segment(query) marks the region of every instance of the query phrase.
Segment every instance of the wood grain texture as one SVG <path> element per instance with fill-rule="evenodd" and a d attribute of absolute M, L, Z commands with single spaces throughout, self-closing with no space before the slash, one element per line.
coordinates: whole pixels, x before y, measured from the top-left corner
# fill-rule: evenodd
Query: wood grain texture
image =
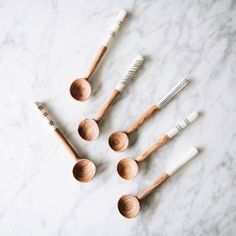
<path fill-rule="evenodd" d="M 142 200 L 143 199 L 148 195 L 157 187 L 166 180 L 169 176 L 167 173 L 163 173 L 154 183 L 150 185 L 142 191 L 139 194 L 138 192 L 137 198 L 138 200 Z"/>
<path fill-rule="evenodd" d="M 125 158 L 121 160 L 120 160 L 117 166 L 117 171 L 118 173 L 122 178 L 127 180 L 132 179 L 137 175 L 138 171 L 138 165 L 136 161 L 130 158 Z"/>
<path fill-rule="evenodd" d="M 158 107 L 157 105 L 153 105 L 132 124 L 126 131 L 127 134 L 129 134 L 137 130 L 146 120 L 156 112 L 160 109 Z"/>
<path fill-rule="evenodd" d="M 109 138 L 108 142 L 110 147 L 115 151 L 118 152 L 122 152 L 127 149 L 127 148 L 129 144 L 129 139 L 128 135 L 125 132 L 117 131 L 113 133 L 112 133 Z"/>
<path fill-rule="evenodd" d="M 118 90 L 114 89 L 109 97 L 108 97 L 99 110 L 94 119 L 97 122 L 99 122 L 105 114 L 108 109 L 114 100 L 120 93 Z"/>
<path fill-rule="evenodd" d="M 101 60 L 105 54 L 105 53 L 107 49 L 107 47 L 106 46 L 102 46 L 99 50 L 90 68 L 89 69 L 88 73 L 86 77 L 88 79 L 90 78 L 98 66 Z"/>
<path fill-rule="evenodd" d="M 153 152 L 157 149 L 164 145 L 166 143 L 170 140 L 169 136 L 165 135 L 159 139 L 157 143 L 154 144 L 150 147 L 143 153 L 141 155 L 137 156 L 135 160 L 139 162 L 143 161 L 144 160 Z"/>

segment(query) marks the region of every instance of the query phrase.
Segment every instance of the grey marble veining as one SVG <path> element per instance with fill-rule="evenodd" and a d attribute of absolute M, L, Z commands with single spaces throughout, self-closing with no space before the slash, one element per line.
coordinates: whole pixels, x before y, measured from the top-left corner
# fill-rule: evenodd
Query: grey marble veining
<path fill-rule="evenodd" d="M 236 147 L 236 89 L 235 71 L 236 59 L 236 0 L 209 1 L 166 0 L 152 1 L 111 1 L 107 0 L 79 1 L 47 0 L 31 1 L 0 0 L 0 75 L 0 114 L 0 235 L 6 236 L 53 235 L 94 235 L 98 236 L 111 235 L 189 235 L 193 236 L 206 235 L 236 235 L 236 173 L 235 169 Z M 167 166 L 193 146 L 201 148 L 202 152 L 143 202 L 141 213 L 136 219 L 128 220 L 119 215 L 117 208 L 117 201 L 122 194 L 129 193 L 135 194 L 154 181 Z M 86 117 L 92 117 L 119 80 L 137 54 L 144 54 L 145 63 L 138 75 L 125 89 L 104 118 L 101 124 L 101 135 L 95 142 L 87 143 L 79 138 L 76 131 L 79 121 Z M 123 153 L 115 153 L 108 147 L 107 138 L 112 131 L 126 129 L 134 119 L 157 101 L 173 86 L 188 73 L 192 81 L 172 102 L 147 122 L 134 136 L 135 144 Z M 200 118 L 164 147 L 154 153 L 142 166 L 142 170 L 136 179 L 127 182 L 120 179 L 116 173 L 116 164 L 122 157 L 140 154 L 180 119 L 194 110 L 202 111 Z M 124 8 L 129 12 L 129 16 L 92 80 L 93 93 L 91 99 L 84 103 L 77 102 L 69 96 L 69 85 L 76 77 L 84 75 L 118 12 Z M 73 144 L 81 155 L 88 157 L 98 165 L 97 177 L 89 184 L 80 184 L 73 179 L 71 172 L 74 163 L 67 151 L 43 121 L 32 103 L 37 100 L 45 102 L 64 133 Z"/>

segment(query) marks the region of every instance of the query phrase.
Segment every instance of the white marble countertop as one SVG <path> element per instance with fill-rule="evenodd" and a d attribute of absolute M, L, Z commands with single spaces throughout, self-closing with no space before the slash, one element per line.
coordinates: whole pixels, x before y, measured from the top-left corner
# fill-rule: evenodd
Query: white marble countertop
<path fill-rule="evenodd" d="M 236 54 L 236 1 L 195 1 L 167 0 L 152 1 L 70 0 L 32 1 L 2 0 L 0 4 L 0 72 L 1 76 L 0 93 L 0 148 L 1 152 L 0 165 L 0 236 L 39 236 L 66 235 L 70 236 L 139 235 L 236 235 L 236 173 L 235 169 L 236 147 L 236 83 L 235 76 Z M 139 115 L 156 102 L 170 88 L 187 74 L 190 74 L 191 82 L 183 92 L 158 114 L 152 117 L 136 134 L 136 143 L 123 153 L 114 153 L 109 147 L 107 141 L 109 135 L 112 131 L 126 128 Z M 129 193 L 136 194 L 158 177 L 169 163 L 178 158 L 192 146 L 200 147 L 202 152 L 156 191 L 145 201 L 139 216 L 131 220 L 123 218 L 117 210 L 117 201 L 122 194 Z M 92 143 L 85 142 L 77 135 L 77 125 L 84 117 L 92 117 L 124 73 L 135 56 L 140 53 L 145 56 L 145 63 L 139 74 L 127 87 L 113 105 L 103 120 L 100 137 Z M 181 118 L 195 110 L 201 111 L 201 117 L 177 137 L 151 156 L 142 167 L 141 173 L 132 181 L 124 181 L 116 174 L 116 163 L 125 156 L 134 156 L 142 152 Z M 69 85 L 77 76 L 85 74 L 89 66 L 118 12 L 124 8 L 130 13 L 116 40 L 112 45 L 92 81 L 93 92 L 90 100 L 83 103 L 77 102 L 69 96 Z M 88 157 L 97 164 L 98 172 L 95 178 L 89 184 L 82 184 L 73 179 L 71 172 L 74 163 L 68 152 L 43 121 L 32 103 L 37 100 L 45 102 L 57 121 L 59 126 L 81 155 Z"/>

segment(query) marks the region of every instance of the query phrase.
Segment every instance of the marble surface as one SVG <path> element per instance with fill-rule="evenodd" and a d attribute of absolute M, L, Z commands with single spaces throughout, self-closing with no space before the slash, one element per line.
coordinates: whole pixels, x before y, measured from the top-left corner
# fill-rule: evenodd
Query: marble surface
<path fill-rule="evenodd" d="M 236 0 L 210 1 L 165 0 L 151 1 L 132 0 L 128 1 L 95 0 L 91 1 L 77 0 L 66 1 L 60 0 L 42 1 L 18 0 L 1 0 L 0 5 L 0 72 L 1 76 L 0 93 L 0 148 L 1 152 L 0 165 L 0 236 L 56 235 L 83 236 L 126 235 L 236 235 L 236 173 L 235 169 L 236 147 L 236 83 L 235 76 L 236 54 Z M 188 73 L 192 82 L 182 93 L 159 113 L 152 117 L 133 137 L 135 144 L 123 153 L 115 153 L 108 147 L 107 138 L 112 131 L 127 128 L 135 118 L 160 99 L 163 94 Z M 124 73 L 135 56 L 140 53 L 145 56 L 145 63 L 139 74 L 127 87 L 113 105 L 101 123 L 101 136 L 94 142 L 88 143 L 79 138 L 76 131 L 79 121 L 86 117 L 92 117 Z M 132 220 L 125 219 L 117 212 L 117 201 L 122 194 L 129 193 L 136 194 L 159 176 L 169 164 L 176 160 L 192 146 L 201 148 L 201 153 L 144 201 L 140 215 Z M 130 14 L 116 40 L 112 45 L 92 81 L 93 92 L 90 100 L 84 103 L 77 102 L 71 98 L 68 91 L 71 82 L 80 75 L 84 75 L 118 12 L 123 8 L 128 10 Z M 195 110 L 201 111 L 201 117 L 177 137 L 151 156 L 142 166 L 141 173 L 132 181 L 124 181 L 116 174 L 116 163 L 125 156 L 134 156 L 142 152 L 178 121 L 182 117 Z M 82 156 L 88 157 L 96 163 L 98 172 L 93 181 L 87 184 L 80 184 L 72 177 L 71 170 L 74 163 L 68 152 L 44 122 L 32 103 L 37 100 L 45 102 L 66 136 L 71 141 Z"/>

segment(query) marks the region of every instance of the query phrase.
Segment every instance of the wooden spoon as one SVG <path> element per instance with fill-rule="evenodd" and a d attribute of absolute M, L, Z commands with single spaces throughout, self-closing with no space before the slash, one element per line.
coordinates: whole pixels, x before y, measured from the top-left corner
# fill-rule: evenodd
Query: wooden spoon
<path fill-rule="evenodd" d="M 78 132 L 81 137 L 86 140 L 89 141 L 95 140 L 98 137 L 99 133 L 99 128 L 98 124 L 99 122 L 105 114 L 109 107 L 117 96 L 120 94 L 128 82 L 129 80 L 133 78 L 136 72 L 142 63 L 144 59 L 141 55 L 140 55 L 136 57 L 131 66 L 127 72 L 112 92 L 111 94 L 104 103 L 99 110 L 97 114 L 94 118 L 90 119 L 86 119 L 80 122 L 78 129 Z"/>
<path fill-rule="evenodd" d="M 91 86 L 89 82 L 88 81 L 91 77 L 92 75 L 95 71 L 99 64 L 99 63 L 105 54 L 109 45 L 118 32 L 122 23 L 125 19 L 127 12 L 123 9 L 119 14 L 113 27 L 110 31 L 108 36 L 106 37 L 102 47 L 99 49 L 98 53 L 89 70 L 87 75 L 83 78 L 76 79 L 71 85 L 70 88 L 70 92 L 71 96 L 77 100 L 81 101 L 85 101 L 86 100 L 90 97 L 91 91 Z"/>
<path fill-rule="evenodd" d="M 199 115 L 198 112 L 193 112 L 184 119 L 177 124 L 176 126 L 171 129 L 164 135 L 154 144 L 150 147 L 144 152 L 140 155 L 138 156 L 134 159 L 129 158 L 125 158 L 120 161 L 119 162 L 117 166 L 117 171 L 119 175 L 123 178 L 127 180 L 132 179 L 137 175 L 138 171 L 138 164 L 144 160 L 152 153 L 157 149 L 164 145 L 165 144 L 171 139 L 175 136 L 181 131 L 195 120 L 196 120 Z"/>
<path fill-rule="evenodd" d="M 165 96 L 156 104 L 152 106 L 143 114 L 125 131 L 117 131 L 111 134 L 108 141 L 109 145 L 113 150 L 118 152 L 122 152 L 128 148 L 129 144 L 129 134 L 130 134 L 137 130 L 146 120 L 163 107 L 176 95 L 188 84 L 188 79 L 183 79 L 185 80 L 180 81 L 177 85 L 168 92 L 166 96 Z"/>
<path fill-rule="evenodd" d="M 81 182 L 89 182 L 94 176 L 96 172 L 96 167 L 92 161 L 79 157 L 77 153 L 72 146 L 63 135 L 59 129 L 56 125 L 52 118 L 47 111 L 45 107 L 42 103 L 38 102 L 35 102 L 35 103 L 37 107 L 46 119 L 50 127 L 55 131 L 57 135 L 67 148 L 73 157 L 75 159 L 76 163 L 73 168 L 73 174 L 76 180 L 80 181 Z"/>
<path fill-rule="evenodd" d="M 122 215 L 127 218 L 133 218 L 137 216 L 139 212 L 140 208 L 140 201 L 142 200 L 148 195 L 162 183 L 169 177 L 172 175 L 180 168 L 189 161 L 198 153 L 198 149 L 196 148 L 192 148 L 187 154 L 174 165 L 171 167 L 167 168 L 167 169 L 154 183 L 150 185 L 142 191 L 136 196 L 130 194 L 124 195 L 119 199 L 118 204 L 118 209 L 121 214 Z"/>

